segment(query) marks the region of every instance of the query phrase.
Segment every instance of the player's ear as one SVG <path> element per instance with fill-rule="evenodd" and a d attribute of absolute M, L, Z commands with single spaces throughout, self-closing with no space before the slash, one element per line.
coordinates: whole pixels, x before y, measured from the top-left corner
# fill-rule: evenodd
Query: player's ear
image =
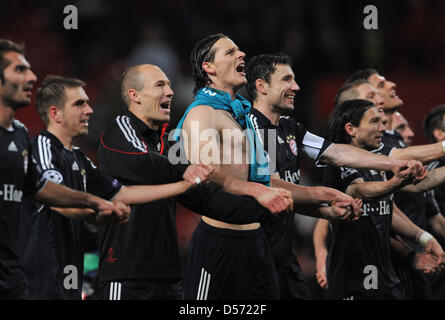
<path fill-rule="evenodd" d="M 357 127 L 356 127 L 351 123 L 349 122 L 345 124 L 345 127 L 344 127 L 347 134 L 352 137 L 355 137 L 357 129 Z"/>
<path fill-rule="evenodd" d="M 135 89 L 128 89 L 127 93 L 130 100 L 137 103 L 140 103 L 141 101 L 140 97 L 138 93 Z"/>
<path fill-rule="evenodd" d="M 202 63 L 202 68 L 207 74 L 214 75 L 215 73 L 215 69 L 213 63 L 206 61 Z"/>
<path fill-rule="evenodd" d="M 255 84 L 257 91 L 259 94 L 263 94 L 263 95 L 267 93 L 267 82 L 262 79 L 256 79 Z"/>
<path fill-rule="evenodd" d="M 61 120 L 61 111 L 57 106 L 53 105 L 49 107 L 48 112 L 48 117 L 49 119 L 53 119 L 56 123 L 59 123 Z"/>
<path fill-rule="evenodd" d="M 434 138 L 438 141 L 442 141 L 445 140 L 445 131 L 444 131 L 440 129 L 436 128 L 435 130 L 434 128 L 433 134 Z"/>

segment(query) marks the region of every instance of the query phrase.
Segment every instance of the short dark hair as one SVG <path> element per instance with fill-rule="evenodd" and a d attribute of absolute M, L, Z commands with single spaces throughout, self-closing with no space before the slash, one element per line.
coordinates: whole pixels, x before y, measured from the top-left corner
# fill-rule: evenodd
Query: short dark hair
<path fill-rule="evenodd" d="M 351 142 L 351 138 L 345 130 L 345 125 L 349 122 L 353 125 L 357 127 L 359 126 L 365 112 L 369 109 L 375 105 L 370 100 L 356 99 L 346 101 L 337 106 L 330 115 L 326 131 L 326 139 L 327 139 L 335 143 L 343 143 L 348 144 Z"/>
<path fill-rule="evenodd" d="M 361 79 L 364 80 L 368 80 L 371 75 L 375 74 L 379 74 L 377 70 L 370 68 L 366 68 L 368 69 L 362 69 L 357 71 L 350 75 L 350 76 L 346 81 L 346 83 Z"/>
<path fill-rule="evenodd" d="M 57 106 L 59 109 L 63 109 L 66 101 L 65 88 L 71 88 L 84 87 L 86 83 L 78 79 L 59 76 L 53 75 L 48 75 L 43 81 L 41 87 L 37 89 L 36 94 L 36 105 L 37 111 L 45 124 L 48 125 L 49 121 L 48 115 L 48 111 L 51 106 Z"/>
<path fill-rule="evenodd" d="M 440 129 L 445 131 L 444 119 L 445 109 L 445 104 L 442 104 L 435 107 L 428 112 L 423 122 L 423 124 L 424 130 L 428 140 L 432 143 L 437 141 L 433 134 L 435 129 Z"/>
<path fill-rule="evenodd" d="M 3 84 L 5 80 L 4 77 L 4 71 L 8 66 L 11 62 L 12 61 L 10 61 L 4 57 L 4 54 L 10 52 L 16 52 L 23 55 L 25 54 L 25 50 L 23 45 L 18 44 L 10 40 L 4 39 L 0 39 L 0 80 L 2 84 Z"/>
<path fill-rule="evenodd" d="M 252 101 L 255 101 L 257 97 L 257 92 L 255 83 L 257 79 L 261 79 L 269 83 L 271 75 L 276 71 L 276 65 L 280 65 L 279 64 L 292 66 L 292 59 L 284 53 L 279 53 L 277 54 L 264 54 L 258 55 L 250 59 L 246 69 L 247 79 L 247 83 L 246 87 L 248 95 Z"/>
<path fill-rule="evenodd" d="M 357 88 L 363 84 L 368 84 L 370 83 L 366 80 L 362 79 L 358 79 L 353 81 L 347 82 L 339 89 L 335 97 L 334 103 L 334 107 L 335 107 L 348 100 L 355 99 L 357 99 L 359 95 Z"/>
<path fill-rule="evenodd" d="M 192 68 L 192 75 L 194 83 L 193 94 L 196 94 L 198 90 L 208 85 L 211 81 L 206 72 L 203 70 L 202 65 L 203 62 L 213 62 L 215 55 L 215 49 L 212 49 L 213 45 L 220 39 L 229 37 L 221 33 L 217 33 L 219 34 L 210 35 L 201 40 L 196 44 L 191 53 L 190 59 Z"/>

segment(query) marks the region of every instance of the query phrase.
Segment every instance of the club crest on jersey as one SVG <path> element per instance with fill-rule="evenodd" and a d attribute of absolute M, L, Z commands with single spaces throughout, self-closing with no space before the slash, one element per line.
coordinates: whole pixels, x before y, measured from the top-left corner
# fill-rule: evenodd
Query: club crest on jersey
<path fill-rule="evenodd" d="M 290 135 L 288 136 L 287 136 L 286 140 L 289 145 L 290 148 L 293 154 L 296 156 L 298 155 L 298 149 L 295 136 L 294 135 Z"/>
<path fill-rule="evenodd" d="M 22 152 L 23 159 L 24 163 L 24 172 L 26 175 L 28 168 L 28 152 L 25 148 Z"/>

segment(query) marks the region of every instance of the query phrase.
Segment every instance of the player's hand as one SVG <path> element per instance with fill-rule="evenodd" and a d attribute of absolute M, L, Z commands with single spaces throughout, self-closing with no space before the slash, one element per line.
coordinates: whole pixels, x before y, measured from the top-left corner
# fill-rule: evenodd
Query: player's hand
<path fill-rule="evenodd" d="M 98 224 L 104 224 L 113 223 L 122 224 L 128 222 L 131 210 L 129 206 L 121 202 L 112 202 L 101 199 L 98 204 L 93 215 L 94 222 Z"/>
<path fill-rule="evenodd" d="M 361 208 L 362 206 L 362 199 L 354 199 L 348 195 L 339 191 L 335 193 L 335 198 L 330 204 L 330 210 L 332 216 L 326 218 L 330 219 L 351 220 L 356 220 L 360 217 L 363 212 Z"/>
<path fill-rule="evenodd" d="M 276 214 L 284 211 L 291 212 L 293 211 L 293 201 L 292 196 L 290 191 L 280 188 L 271 188 L 265 187 L 263 192 L 261 192 L 259 196 L 256 197 L 256 200 L 264 207 L 268 209 L 271 213 Z"/>
<path fill-rule="evenodd" d="M 445 253 L 442 248 L 441 246 L 435 238 L 431 238 L 426 244 L 423 249 L 425 253 L 430 253 L 435 259 L 441 271 L 445 269 Z"/>
<path fill-rule="evenodd" d="M 410 160 L 408 163 L 408 167 L 411 168 L 412 168 L 412 173 L 414 177 L 413 185 L 414 184 L 418 183 L 421 181 L 425 179 L 427 175 L 427 171 L 426 166 L 422 166 L 424 165 L 420 162 L 415 160 Z"/>
<path fill-rule="evenodd" d="M 325 251 L 323 252 L 318 254 L 316 258 L 316 272 L 315 274 L 317 282 L 322 289 L 328 289 L 328 285 L 326 271 L 326 264 L 327 252 Z"/>
<path fill-rule="evenodd" d="M 429 253 L 416 253 L 414 257 L 412 262 L 412 266 L 415 270 L 419 270 L 424 272 L 425 274 L 434 273 L 438 271 L 439 271 L 440 267 L 436 260 L 434 256 Z"/>
<path fill-rule="evenodd" d="M 415 169 L 412 164 L 410 167 L 407 163 L 400 162 L 397 166 L 394 167 L 394 175 L 392 179 L 391 179 L 395 184 L 396 186 L 401 187 L 406 186 L 404 185 L 411 184 L 414 180 L 414 171 Z"/>
<path fill-rule="evenodd" d="M 183 175 L 183 179 L 195 185 L 197 185 L 207 180 L 215 170 L 214 168 L 204 164 L 193 164 L 188 166 Z"/>

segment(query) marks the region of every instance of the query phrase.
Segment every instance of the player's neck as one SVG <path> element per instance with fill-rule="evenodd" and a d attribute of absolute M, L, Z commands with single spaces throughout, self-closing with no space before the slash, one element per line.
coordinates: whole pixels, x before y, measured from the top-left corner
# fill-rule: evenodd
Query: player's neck
<path fill-rule="evenodd" d="M 131 106 L 129 106 L 129 111 L 131 112 L 138 118 L 142 121 L 151 129 L 155 131 L 159 130 L 160 122 L 151 118 L 145 114 L 142 108 L 135 107 Z"/>
<path fill-rule="evenodd" d="M 392 114 L 386 114 L 387 120 L 386 126 L 386 130 L 392 130 Z"/>
<path fill-rule="evenodd" d="M 6 129 L 10 128 L 12 125 L 14 118 L 15 114 L 15 110 L 13 108 L 6 106 L 2 103 L 0 103 L 0 126 L 4 127 Z"/>
<path fill-rule="evenodd" d="M 62 143 L 65 148 L 71 151 L 72 151 L 73 143 L 73 137 L 69 135 L 64 132 L 63 128 L 49 125 L 47 128 L 47 132 L 48 131 L 52 134 Z"/>
<path fill-rule="evenodd" d="M 209 86 L 211 88 L 212 88 L 229 93 L 230 96 L 233 101 L 235 99 L 237 90 L 233 86 L 218 84 L 211 83 Z"/>
<path fill-rule="evenodd" d="M 149 128 L 155 131 L 157 131 L 159 128 L 160 124 L 159 122 L 152 119 L 146 119 L 144 120 L 143 118 L 143 120 L 147 125 Z"/>
<path fill-rule="evenodd" d="M 281 113 L 279 112 L 269 104 L 265 102 L 258 100 L 257 100 L 253 102 L 253 108 L 254 108 L 261 112 L 274 126 L 278 126 Z"/>

